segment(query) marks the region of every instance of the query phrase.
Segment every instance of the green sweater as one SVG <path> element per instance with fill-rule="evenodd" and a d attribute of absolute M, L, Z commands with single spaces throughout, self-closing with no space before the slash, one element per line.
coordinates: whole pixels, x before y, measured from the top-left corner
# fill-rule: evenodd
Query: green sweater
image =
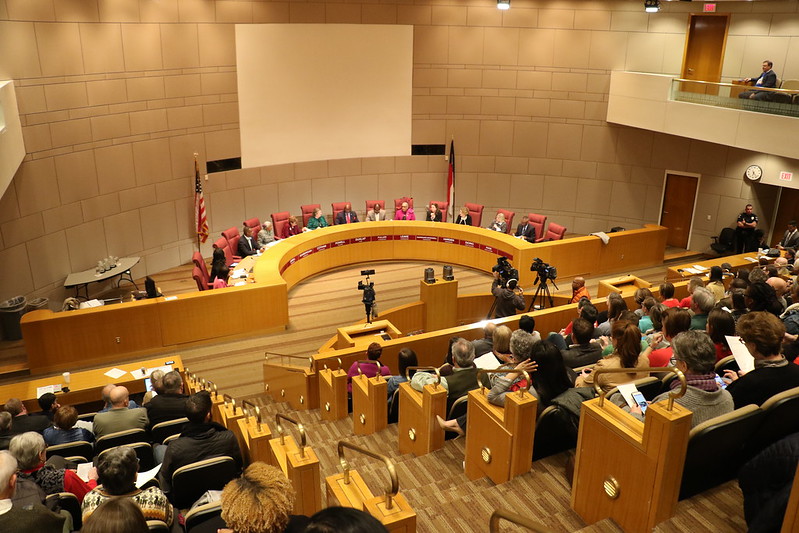
<path fill-rule="evenodd" d="M 312 217 L 308 221 L 307 226 L 306 226 L 308 230 L 312 230 L 320 228 L 327 227 L 328 225 L 325 217 L 321 216 L 319 219 Z"/>

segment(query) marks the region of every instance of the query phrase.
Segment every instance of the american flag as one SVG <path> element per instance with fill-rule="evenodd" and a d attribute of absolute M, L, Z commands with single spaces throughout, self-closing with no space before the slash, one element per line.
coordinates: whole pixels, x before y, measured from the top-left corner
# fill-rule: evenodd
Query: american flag
<path fill-rule="evenodd" d="M 199 169 L 199 164 L 195 153 L 194 163 L 195 167 L 195 222 L 196 232 L 200 241 L 205 243 L 209 235 L 209 229 L 208 225 L 202 186 Z"/>
<path fill-rule="evenodd" d="M 447 200 L 449 204 L 448 210 L 450 219 L 454 222 L 453 215 L 456 212 L 454 204 L 455 198 L 454 199 L 455 191 L 455 163 L 454 140 L 453 138 L 450 145 L 450 151 L 448 163 L 448 169 Z"/>

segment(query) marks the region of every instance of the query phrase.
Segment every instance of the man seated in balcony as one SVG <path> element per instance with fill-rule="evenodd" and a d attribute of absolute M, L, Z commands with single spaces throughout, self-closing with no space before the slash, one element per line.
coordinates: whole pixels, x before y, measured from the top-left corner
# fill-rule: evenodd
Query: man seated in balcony
<path fill-rule="evenodd" d="M 459 338 L 452 344 L 451 351 L 454 367 L 453 374 L 441 378 L 441 386 L 447 389 L 447 411 L 455 401 L 477 387 L 477 369 L 474 365 L 474 348 L 471 341 Z M 434 383 L 436 379 L 435 374 L 424 372 L 416 372 L 411 381 L 411 387 L 421 392 L 425 385 Z"/>
<path fill-rule="evenodd" d="M 105 412 L 99 412 L 95 415 L 93 425 L 93 432 L 97 438 L 113 433 L 133 429 L 146 429 L 148 422 L 146 410 L 143 408 L 129 409 L 129 392 L 127 388 L 123 386 L 118 386 L 110 391 L 110 396 L 111 409 Z"/>
<path fill-rule="evenodd" d="M 762 73 L 758 76 L 754 78 L 746 78 L 742 81 L 749 82 L 754 82 L 755 87 L 775 88 L 777 83 L 777 76 L 772 69 L 773 62 L 769 60 L 765 60 L 762 64 Z M 737 95 L 742 99 L 769 100 L 770 91 L 747 90 Z"/>

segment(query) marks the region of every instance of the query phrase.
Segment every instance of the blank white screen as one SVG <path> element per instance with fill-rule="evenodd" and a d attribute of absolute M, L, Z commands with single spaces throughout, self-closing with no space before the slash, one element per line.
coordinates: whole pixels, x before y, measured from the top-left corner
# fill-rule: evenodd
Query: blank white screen
<path fill-rule="evenodd" d="M 413 26 L 381 25 L 288 24 L 236 25 L 236 46 L 242 166 L 247 168 L 302 161 L 364 157 L 410 155 L 411 142 Z"/>

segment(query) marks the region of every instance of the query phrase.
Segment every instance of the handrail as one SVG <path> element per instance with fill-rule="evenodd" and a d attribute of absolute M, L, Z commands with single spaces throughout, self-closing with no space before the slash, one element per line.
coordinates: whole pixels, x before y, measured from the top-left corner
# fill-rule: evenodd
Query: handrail
<path fill-rule="evenodd" d="M 302 356 L 283 354 L 278 353 L 274 352 L 264 351 L 264 359 L 268 361 L 269 355 L 273 355 L 281 357 L 284 357 L 292 359 L 304 359 L 307 357 Z M 309 370 L 314 371 L 314 361 L 313 357 L 309 356 L 307 358 L 309 362 Z"/>
<path fill-rule="evenodd" d="M 347 448 L 384 462 L 389 472 L 391 486 L 385 490 L 386 498 L 386 508 L 391 509 L 393 505 L 393 498 L 398 494 L 399 488 L 398 476 L 394 462 L 387 456 L 377 453 L 345 441 L 338 441 L 338 455 L 340 464 L 344 471 L 344 484 L 350 484 L 350 467 L 344 455 L 344 449 Z"/>
<path fill-rule="evenodd" d="M 534 522 L 528 518 L 518 514 L 502 509 L 496 509 L 490 517 L 489 528 L 490 533 L 497 533 L 499 530 L 499 523 L 501 519 L 503 519 L 531 530 L 537 533 L 552 533 L 551 530 L 538 523 Z"/>
<path fill-rule="evenodd" d="M 280 420 L 283 419 L 296 425 L 300 434 L 301 440 L 300 451 L 301 457 L 305 458 L 305 448 L 307 444 L 306 434 L 304 426 L 299 422 L 292 418 L 291 418 L 284 414 L 280 413 L 275 413 L 276 429 L 280 437 L 281 445 L 285 445 L 285 439 L 282 425 Z"/>
<path fill-rule="evenodd" d="M 261 430 L 261 424 L 260 407 L 257 405 L 247 400 L 242 400 L 242 409 L 244 413 L 245 417 L 245 422 L 248 422 L 248 419 L 251 413 L 247 406 L 251 406 L 255 412 L 256 426 L 258 432 L 262 431 Z"/>
<path fill-rule="evenodd" d="M 405 376 L 408 381 L 411 381 L 410 372 L 412 369 L 417 371 L 422 370 L 433 370 L 435 373 L 437 378 L 433 388 L 437 388 L 441 381 L 441 377 L 439 369 L 437 367 L 427 366 L 410 366 L 406 368 L 406 374 Z"/>
<path fill-rule="evenodd" d="M 363 375 L 360 366 L 361 363 L 375 363 L 377 366 L 377 373 L 375 378 L 382 377 L 381 368 L 382 366 L 379 361 L 375 360 L 359 360 L 355 362 L 357 371 L 359 376 Z"/>
<path fill-rule="evenodd" d="M 209 390 L 209 394 L 212 390 L 214 398 L 218 398 L 218 390 L 217 386 L 213 381 L 209 380 L 205 380 L 204 382 L 205 386 L 204 385 L 204 390 Z"/>
<path fill-rule="evenodd" d="M 799 93 L 798 89 L 792 89 L 772 88 L 753 85 L 743 85 L 724 82 L 711 82 L 703 80 L 692 80 L 680 78 L 674 78 L 673 81 L 717 86 L 730 87 L 735 87 L 739 88 L 744 87 L 750 87 L 757 91 L 780 92 L 791 94 L 795 94 Z"/>
<path fill-rule="evenodd" d="M 343 365 L 342 361 L 340 357 L 337 357 L 335 358 L 338 363 L 338 370 L 342 370 L 342 365 Z M 323 369 L 327 370 L 328 368 L 327 363 L 323 363 Z"/>
<path fill-rule="evenodd" d="M 621 373 L 658 372 L 658 373 L 667 372 L 674 373 L 681 382 L 681 388 L 675 395 L 673 390 L 669 392 L 667 407 L 668 412 L 673 409 L 673 404 L 675 399 L 683 396 L 687 389 L 687 384 L 685 376 L 681 370 L 671 366 L 665 367 L 641 367 L 617 369 L 609 368 L 602 368 L 593 370 L 594 377 L 594 387 L 599 397 L 599 407 L 603 407 L 606 391 L 602 390 L 595 377 L 602 374 Z"/>
<path fill-rule="evenodd" d="M 236 404 L 235 399 L 231 396 L 227 394 L 223 394 L 223 396 L 224 406 L 227 407 L 229 402 L 232 407 L 232 411 L 234 416 L 236 413 Z"/>
<path fill-rule="evenodd" d="M 525 392 L 528 392 L 532 385 L 532 381 L 528 372 L 515 370 L 514 368 L 497 368 L 495 369 L 479 369 L 476 375 L 477 382 L 482 394 L 486 395 L 485 388 L 480 378 L 482 375 L 492 373 L 502 373 L 506 374 L 515 372 L 515 373 L 522 373 L 527 383 L 527 388 L 519 388 L 519 398 L 523 398 Z"/>

